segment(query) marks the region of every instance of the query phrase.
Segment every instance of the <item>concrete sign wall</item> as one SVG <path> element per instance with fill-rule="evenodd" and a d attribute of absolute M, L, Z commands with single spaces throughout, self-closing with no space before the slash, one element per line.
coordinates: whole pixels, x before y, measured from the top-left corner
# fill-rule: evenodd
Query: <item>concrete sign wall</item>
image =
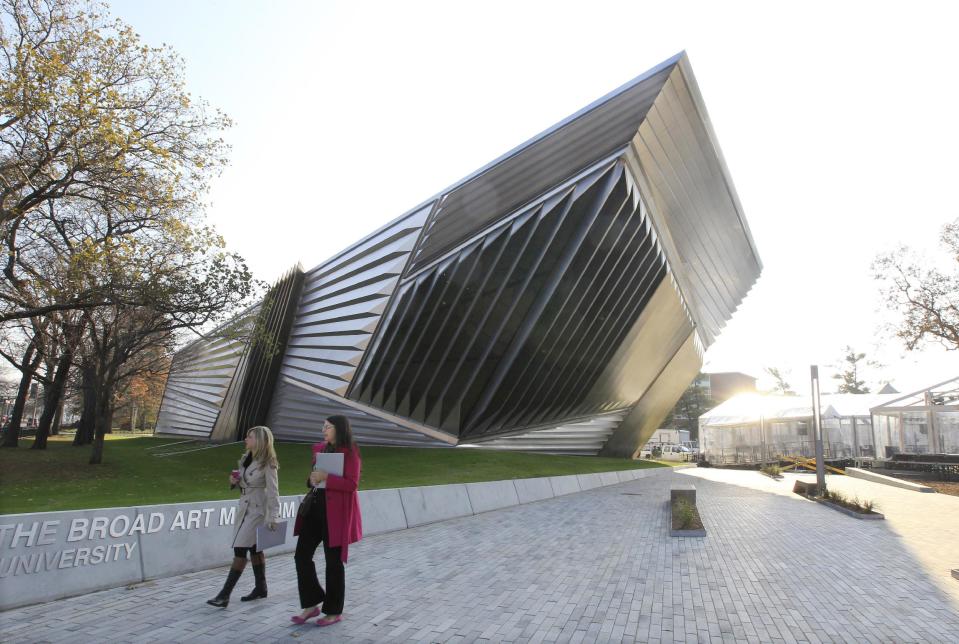
<path fill-rule="evenodd" d="M 232 537 L 237 505 L 235 500 L 105 509 L 8 515 L 0 515 L 0 610 L 191 572 L 228 565 L 232 559 Z M 359 492 L 364 534 L 372 535 L 569 494 L 597 487 L 669 472 L 672 467 L 612 473 L 394 489 Z M 281 520 L 287 520 L 287 543 L 267 550 L 267 556 L 294 552 L 296 539 L 291 533 L 300 496 L 281 496 Z"/>
<path fill-rule="evenodd" d="M 143 581 L 147 579 L 174 575 L 228 564 L 232 558 L 231 544 L 236 513 L 236 501 L 213 501 L 199 503 L 8 515 L 0 515 L 0 610 Z M 290 552 L 296 547 L 291 528 L 300 496 L 281 497 L 281 517 L 288 521 L 287 543 L 269 550 L 267 554 Z"/>

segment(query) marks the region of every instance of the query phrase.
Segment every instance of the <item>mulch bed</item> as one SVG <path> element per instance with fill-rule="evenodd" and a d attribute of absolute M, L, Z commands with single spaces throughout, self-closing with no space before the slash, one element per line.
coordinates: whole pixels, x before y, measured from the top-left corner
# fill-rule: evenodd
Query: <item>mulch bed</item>
<path fill-rule="evenodd" d="M 959 482 L 939 481 L 933 480 L 911 479 L 906 479 L 912 482 L 929 487 L 934 488 L 937 492 L 954 496 L 959 496 Z"/>

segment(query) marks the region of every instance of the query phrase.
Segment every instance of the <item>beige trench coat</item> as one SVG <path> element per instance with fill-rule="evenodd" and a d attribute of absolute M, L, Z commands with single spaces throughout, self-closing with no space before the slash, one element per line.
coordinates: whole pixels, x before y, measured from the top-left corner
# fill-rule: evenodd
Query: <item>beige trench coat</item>
<path fill-rule="evenodd" d="M 248 468 L 243 467 L 244 455 L 240 460 L 238 468 L 240 472 L 239 485 L 241 492 L 235 526 L 233 547 L 251 547 L 255 544 L 257 527 L 264 525 L 270 521 L 279 521 L 279 511 L 278 476 L 276 467 L 270 466 L 264 467 L 254 459 Z"/>

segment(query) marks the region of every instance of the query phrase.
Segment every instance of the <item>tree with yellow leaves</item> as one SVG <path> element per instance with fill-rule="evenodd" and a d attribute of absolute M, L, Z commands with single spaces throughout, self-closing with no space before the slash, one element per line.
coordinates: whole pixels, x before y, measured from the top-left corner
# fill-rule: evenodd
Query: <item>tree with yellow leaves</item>
<path fill-rule="evenodd" d="M 54 220 L 50 233 L 67 246 L 77 241 L 70 238 L 70 223 L 96 209 L 106 223 L 95 238 L 85 240 L 95 245 L 105 238 L 132 235 L 172 218 L 185 221 L 198 213 L 209 179 L 225 165 L 228 148 L 218 133 L 231 124 L 228 117 L 191 97 L 184 87 L 183 61 L 169 48 L 145 46 L 130 26 L 108 17 L 104 6 L 72 0 L 0 0 L 0 219 L 6 256 L 2 266 L 4 281 L 0 294 L 0 321 L 38 316 L 62 310 L 83 309 L 112 303 L 119 293 L 62 288 L 51 292 L 36 286 L 38 265 L 31 263 L 30 246 L 37 240 L 23 237 L 25 226 L 36 216 Z"/>

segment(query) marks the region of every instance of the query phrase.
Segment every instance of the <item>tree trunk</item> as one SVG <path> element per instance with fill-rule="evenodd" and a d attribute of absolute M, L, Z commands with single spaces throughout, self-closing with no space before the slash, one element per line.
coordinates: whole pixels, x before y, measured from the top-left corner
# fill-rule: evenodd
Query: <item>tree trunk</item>
<path fill-rule="evenodd" d="M 73 358 L 73 349 L 69 344 L 58 362 L 51 382 L 45 389 L 43 412 L 38 425 L 36 437 L 32 449 L 45 449 L 50 429 L 57 411 L 61 405 L 63 392 L 65 388 Z"/>
<path fill-rule="evenodd" d="M 24 367 L 16 399 L 6 433 L 1 447 L 17 447 L 21 429 L 22 418 L 29 392 L 32 377 L 40 363 L 41 356 L 37 355 L 34 359 L 35 345 L 32 340 L 24 355 L 22 363 Z"/>
<path fill-rule="evenodd" d="M 105 435 L 111 427 L 113 411 L 111 403 L 112 383 L 100 382 L 96 388 L 95 423 L 95 437 L 93 443 L 93 448 L 89 464 L 102 464 L 104 440 Z"/>
<path fill-rule="evenodd" d="M 83 394 L 83 405 L 80 419 L 77 426 L 77 430 L 73 444 L 75 446 L 89 445 L 93 442 L 96 407 L 95 373 L 92 367 L 85 364 L 81 368 L 82 381 L 81 386 Z"/>
<path fill-rule="evenodd" d="M 61 428 L 64 408 L 65 404 L 65 397 L 61 394 L 61 399 L 56 412 L 50 431 L 51 435 L 58 435 Z"/>

